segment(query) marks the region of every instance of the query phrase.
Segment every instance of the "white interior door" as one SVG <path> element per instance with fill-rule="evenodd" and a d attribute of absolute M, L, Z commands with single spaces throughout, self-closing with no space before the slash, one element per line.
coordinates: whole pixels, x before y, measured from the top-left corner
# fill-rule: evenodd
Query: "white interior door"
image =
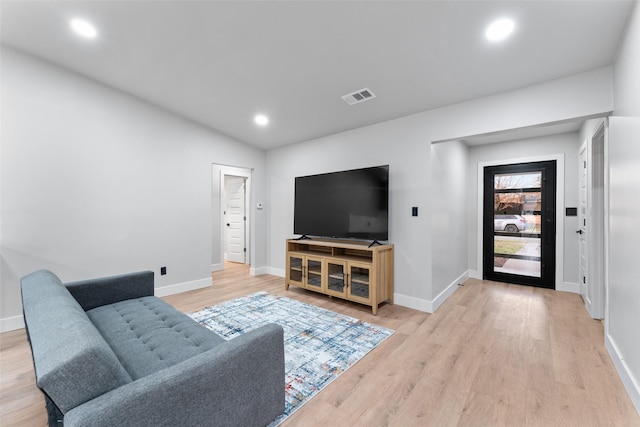
<path fill-rule="evenodd" d="M 225 175 L 225 209 L 224 213 L 225 229 L 225 259 L 233 262 L 246 263 L 246 258 L 246 178 L 242 177 Z"/>

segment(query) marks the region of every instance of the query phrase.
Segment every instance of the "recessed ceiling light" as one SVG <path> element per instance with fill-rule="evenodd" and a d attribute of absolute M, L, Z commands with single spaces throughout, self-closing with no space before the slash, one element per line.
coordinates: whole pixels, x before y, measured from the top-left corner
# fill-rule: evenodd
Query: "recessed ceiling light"
<path fill-rule="evenodd" d="M 503 18 L 495 21 L 490 24 L 486 31 L 485 35 L 489 40 L 494 42 L 503 40 L 509 36 L 513 31 L 515 27 L 513 20 L 507 18 Z"/>
<path fill-rule="evenodd" d="M 265 115 L 259 114 L 254 117 L 254 122 L 259 125 L 262 126 L 264 126 L 268 124 L 269 120 Z"/>
<path fill-rule="evenodd" d="M 94 39 L 97 35 L 97 31 L 95 27 L 90 23 L 82 19 L 73 19 L 70 23 L 71 27 L 75 33 L 85 38 Z"/>

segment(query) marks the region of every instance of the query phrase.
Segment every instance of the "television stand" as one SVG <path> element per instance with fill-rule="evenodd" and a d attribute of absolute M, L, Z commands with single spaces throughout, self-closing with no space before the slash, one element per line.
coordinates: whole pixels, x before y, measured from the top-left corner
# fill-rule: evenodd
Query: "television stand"
<path fill-rule="evenodd" d="M 377 314 L 378 305 L 386 300 L 393 305 L 394 282 L 394 247 L 390 244 L 382 244 L 376 241 L 376 245 L 365 242 L 344 241 L 325 239 L 302 240 L 289 238 L 286 242 L 286 270 L 285 289 L 292 285 L 324 294 L 371 306 L 373 315 Z"/>

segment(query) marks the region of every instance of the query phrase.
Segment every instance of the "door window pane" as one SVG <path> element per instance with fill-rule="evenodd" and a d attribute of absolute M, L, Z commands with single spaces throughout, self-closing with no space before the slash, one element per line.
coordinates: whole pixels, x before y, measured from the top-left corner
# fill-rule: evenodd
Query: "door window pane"
<path fill-rule="evenodd" d="M 369 269 L 360 267 L 352 266 L 350 272 L 351 270 L 351 295 L 364 298 L 369 298 Z"/>
<path fill-rule="evenodd" d="M 296 281 L 297 282 L 301 282 L 302 280 L 302 258 L 295 257 L 291 257 L 290 260 L 290 280 Z"/>
<path fill-rule="evenodd" d="M 496 272 L 536 277 L 540 277 L 540 238 L 533 238 L 506 236 L 500 236 L 496 235 L 494 238 L 494 271 Z"/>
<path fill-rule="evenodd" d="M 497 189 L 514 189 L 537 188 L 541 188 L 542 179 L 542 175 L 540 171 L 534 171 L 534 172 L 507 174 L 496 174 L 494 178 L 495 183 L 494 188 Z"/>
<path fill-rule="evenodd" d="M 541 190 L 542 176 L 541 170 L 536 172 L 495 174 L 494 179 L 494 272 L 536 277 L 540 277 L 540 245 L 541 241 L 540 228 L 540 216 L 542 209 L 542 194 Z"/>
<path fill-rule="evenodd" d="M 344 293 L 345 283 L 344 265 L 339 264 L 328 263 L 328 289 L 335 292 Z"/>
<path fill-rule="evenodd" d="M 322 265 L 321 261 L 312 260 L 308 260 L 308 271 L 307 284 L 310 286 L 320 288 L 321 286 L 321 269 Z"/>

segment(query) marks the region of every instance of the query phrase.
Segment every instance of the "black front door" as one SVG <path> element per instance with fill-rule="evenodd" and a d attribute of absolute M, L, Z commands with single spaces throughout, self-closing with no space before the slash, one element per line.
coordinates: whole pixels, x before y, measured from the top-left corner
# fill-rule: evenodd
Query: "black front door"
<path fill-rule="evenodd" d="M 484 171 L 483 238 L 484 279 L 526 285 L 555 289 L 555 275 L 556 161 L 537 162 L 486 167 Z"/>

